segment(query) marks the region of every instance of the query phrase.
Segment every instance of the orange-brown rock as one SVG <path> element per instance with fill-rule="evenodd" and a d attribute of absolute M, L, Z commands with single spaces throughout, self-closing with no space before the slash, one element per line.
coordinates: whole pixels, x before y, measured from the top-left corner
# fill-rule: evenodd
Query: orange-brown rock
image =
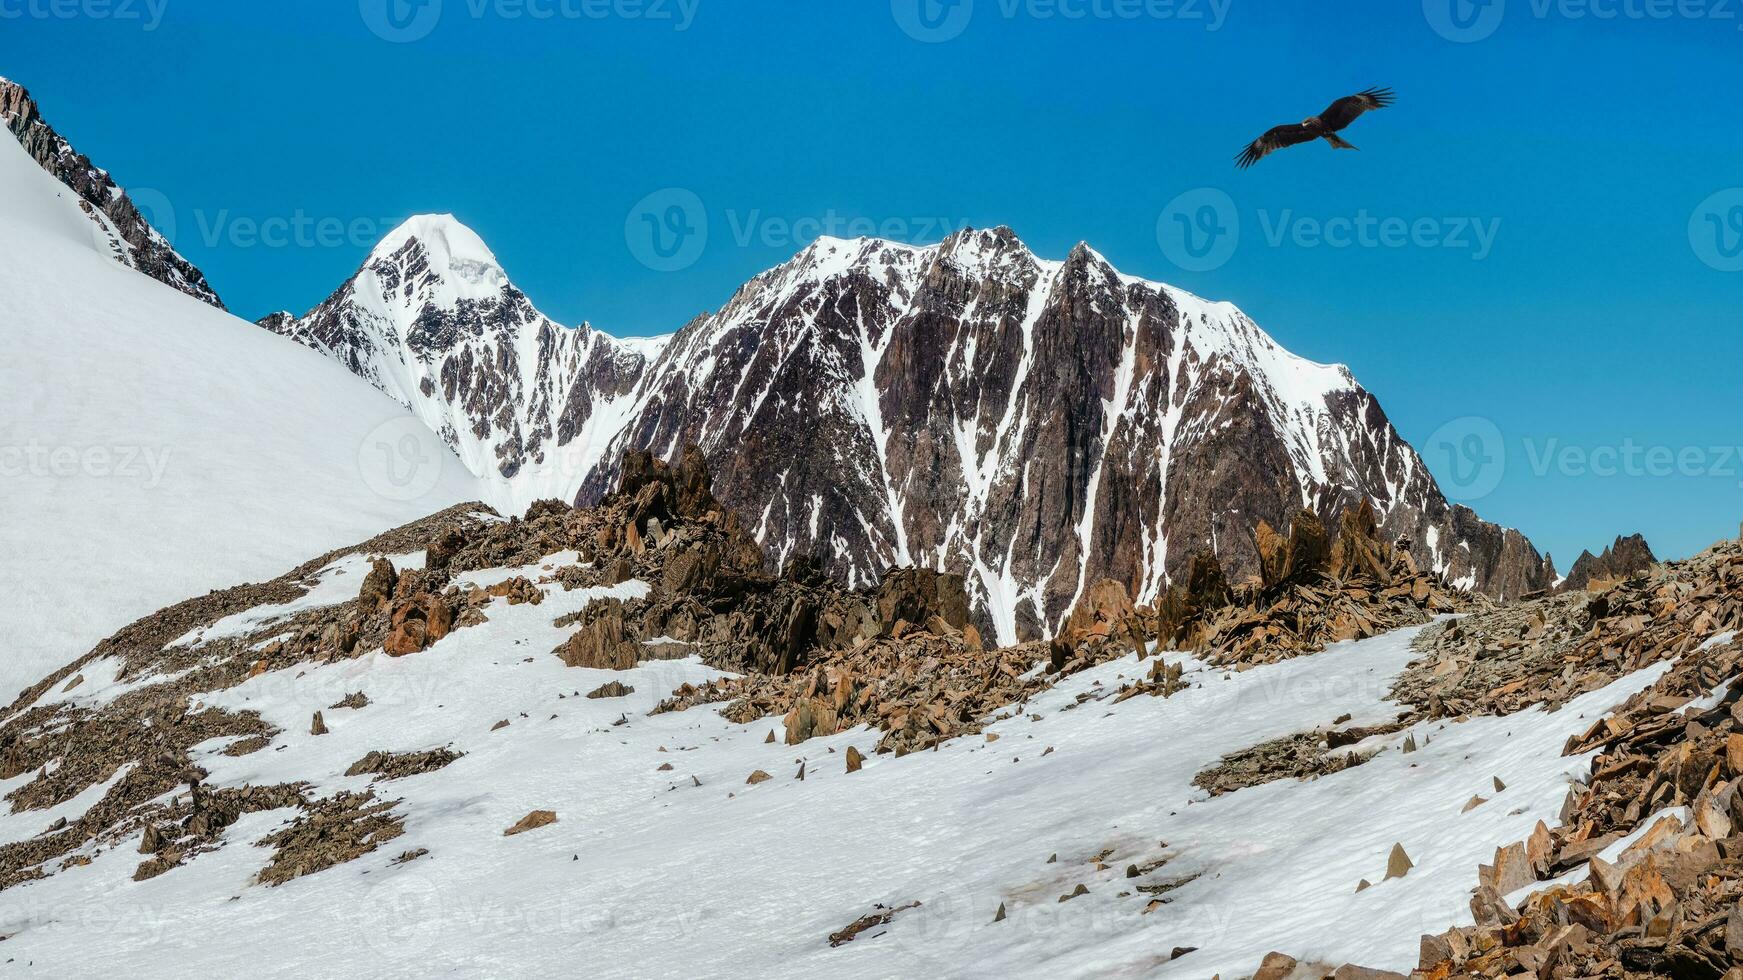
<path fill-rule="evenodd" d="M 513 836 L 550 825 L 558 821 L 558 816 L 555 812 L 548 810 L 534 810 L 510 827 L 503 831 L 503 836 Z"/>

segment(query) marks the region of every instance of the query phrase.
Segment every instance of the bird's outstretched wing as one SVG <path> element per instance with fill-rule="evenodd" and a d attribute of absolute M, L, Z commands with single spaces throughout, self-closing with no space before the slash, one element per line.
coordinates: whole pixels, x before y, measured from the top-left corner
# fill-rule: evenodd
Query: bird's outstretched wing
<path fill-rule="evenodd" d="M 1321 122 L 1332 132 L 1340 131 L 1365 112 L 1390 106 L 1396 100 L 1391 88 L 1371 88 L 1357 94 L 1338 99 L 1319 115 Z"/>
<path fill-rule="evenodd" d="M 1244 170 L 1275 150 L 1307 142 L 1318 138 L 1309 128 L 1301 124 L 1287 124 L 1272 128 L 1245 148 L 1237 157 L 1238 166 Z"/>

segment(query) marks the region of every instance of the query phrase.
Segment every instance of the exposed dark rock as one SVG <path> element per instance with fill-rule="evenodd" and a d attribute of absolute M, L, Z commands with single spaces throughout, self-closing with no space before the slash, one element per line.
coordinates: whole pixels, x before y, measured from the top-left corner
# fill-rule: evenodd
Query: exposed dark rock
<path fill-rule="evenodd" d="M 276 885 L 353 860 L 404 834 L 403 817 L 392 812 L 398 801 L 378 801 L 372 792 L 358 793 L 343 792 L 331 797 L 305 804 L 303 813 L 287 828 L 264 838 L 259 844 L 275 848 L 274 856 L 257 877 L 263 884 Z"/>
<path fill-rule="evenodd" d="M 924 624 L 931 616 L 939 616 L 952 626 L 960 629 L 969 623 L 969 605 L 963 577 L 920 568 L 902 568 L 889 571 L 879 583 L 876 600 L 880 626 L 886 634 L 899 622 L 904 621 L 912 625 Z"/>
<path fill-rule="evenodd" d="M 1613 544 L 1596 557 L 1586 550 L 1577 558 L 1561 587 L 1565 591 L 1585 590 L 1597 581 L 1615 581 L 1646 571 L 1657 561 L 1643 535 L 1636 534 L 1626 537 L 1618 536 Z"/>
<path fill-rule="evenodd" d="M 372 751 L 347 769 L 346 776 L 374 775 L 381 780 L 397 780 L 438 770 L 452 763 L 463 755 L 444 748 L 417 752 L 397 753 L 385 751 Z"/>

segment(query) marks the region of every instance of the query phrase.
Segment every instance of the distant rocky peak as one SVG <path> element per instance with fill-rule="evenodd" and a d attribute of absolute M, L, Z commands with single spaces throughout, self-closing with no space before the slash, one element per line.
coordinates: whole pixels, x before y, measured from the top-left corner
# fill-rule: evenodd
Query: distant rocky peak
<path fill-rule="evenodd" d="M 1657 560 L 1646 540 L 1640 533 L 1627 536 L 1618 536 L 1612 545 L 1605 548 L 1601 554 L 1595 556 L 1587 549 L 1575 561 L 1561 587 L 1568 591 L 1589 588 L 1595 583 L 1612 582 L 1641 572 L 1652 566 Z"/>
<path fill-rule="evenodd" d="M 96 227 L 97 238 L 117 261 L 175 289 L 220 309 L 225 307 L 200 270 L 175 251 L 171 243 L 143 216 L 127 193 L 106 172 L 73 148 L 42 116 L 36 102 L 24 87 L 0 76 L 0 125 L 12 134 L 27 153 L 48 173 L 75 194 L 81 209 Z"/>

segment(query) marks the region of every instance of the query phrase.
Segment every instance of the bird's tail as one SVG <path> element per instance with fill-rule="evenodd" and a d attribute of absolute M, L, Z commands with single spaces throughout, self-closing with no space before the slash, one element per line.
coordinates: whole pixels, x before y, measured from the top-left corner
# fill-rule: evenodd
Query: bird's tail
<path fill-rule="evenodd" d="M 1343 149 L 1356 150 L 1360 149 L 1346 141 L 1334 133 L 1328 133 L 1323 137 L 1336 149 Z"/>

